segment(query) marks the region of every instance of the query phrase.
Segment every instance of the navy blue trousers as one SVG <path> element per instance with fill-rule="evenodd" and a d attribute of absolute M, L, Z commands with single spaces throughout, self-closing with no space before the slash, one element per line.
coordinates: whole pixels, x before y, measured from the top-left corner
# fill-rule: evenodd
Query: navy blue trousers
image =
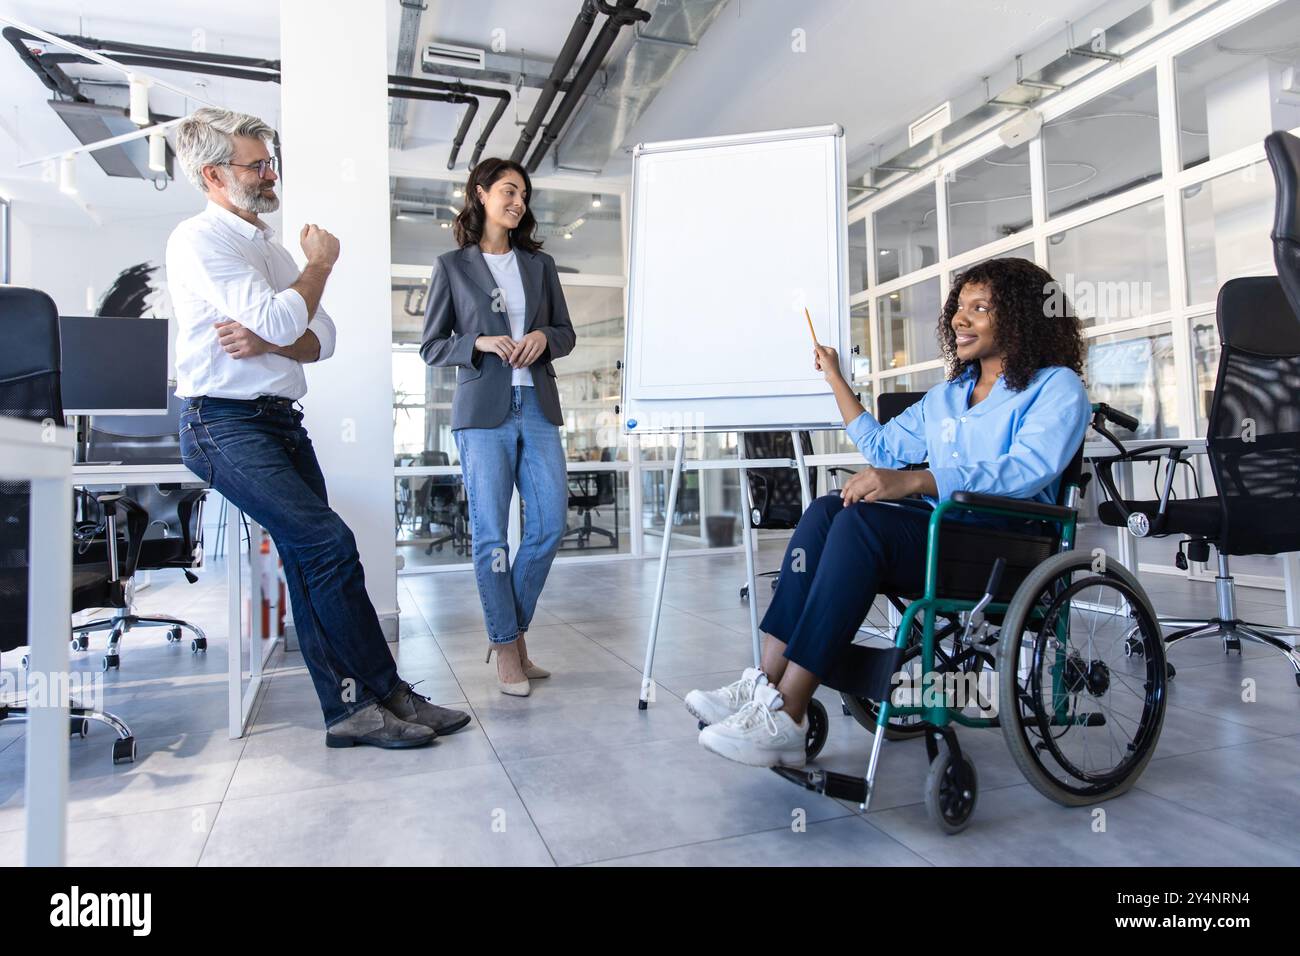
<path fill-rule="evenodd" d="M 762 630 L 787 644 L 785 657 L 825 681 L 843 650 L 850 644 L 879 592 L 923 590 L 929 509 L 863 501 L 846 507 L 837 491 L 815 499 L 803 515 L 787 546 L 773 599 L 761 623 Z"/>

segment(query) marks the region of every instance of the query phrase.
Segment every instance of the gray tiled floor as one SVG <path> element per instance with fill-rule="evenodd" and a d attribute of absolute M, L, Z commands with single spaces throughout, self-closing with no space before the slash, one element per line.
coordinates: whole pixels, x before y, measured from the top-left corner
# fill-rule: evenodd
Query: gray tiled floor
<path fill-rule="evenodd" d="M 1178 647 L 1164 732 L 1155 758 L 1131 793 L 1098 807 L 1060 808 L 1026 784 L 998 731 L 963 731 L 961 739 L 978 766 L 981 790 L 976 820 L 964 834 L 945 838 L 927 821 L 921 797 L 928 761 L 919 741 L 886 746 L 870 812 L 793 787 L 770 773 L 730 764 L 703 751 L 679 699 L 691 688 L 728 682 L 750 659 L 748 612 L 737 598 L 745 564 L 738 554 L 678 557 L 669 572 L 656 659 L 656 700 L 646 712 L 635 707 L 656 574 L 656 561 L 556 565 L 534 620 L 529 643 L 535 658 L 556 673 L 525 700 L 501 696 L 482 657 L 485 640 L 472 574 L 459 573 L 401 577 L 402 641 L 394 647 L 402 674 L 437 702 L 472 711 L 471 726 L 427 749 L 409 752 L 325 749 L 312 685 L 297 654 L 277 655 L 250 735 L 234 742 L 225 736 L 225 592 L 219 568 L 194 587 L 162 575 L 139 597 L 142 608 L 176 611 L 208 627 L 212 650 L 204 657 L 165 644 L 162 631 L 136 632 L 123 643 L 122 669 L 105 677 L 107 707 L 132 724 L 140 743 L 137 764 L 111 766 L 106 729 L 73 741 L 68 859 L 76 864 L 286 865 L 328 863 L 706 865 L 913 865 L 999 863 L 1111 865 L 1300 863 L 1300 695 L 1285 661 L 1259 648 L 1229 658 L 1208 641 Z M 21 860 L 24 738 L 19 724 L 0 725 L 0 864 Z M 859 774 L 865 769 L 870 739 L 825 691 L 831 730 L 821 764 Z M 1193 615 L 1213 610 L 1211 586 L 1149 575 L 1146 581 L 1160 611 Z M 1283 620 L 1281 593 L 1242 588 L 1242 612 L 1269 623 Z M 782 543 L 766 542 L 758 566 L 776 565 Z M 97 670 L 103 638 L 74 665 Z M 764 581 L 757 593 L 760 615 L 772 593 Z"/>

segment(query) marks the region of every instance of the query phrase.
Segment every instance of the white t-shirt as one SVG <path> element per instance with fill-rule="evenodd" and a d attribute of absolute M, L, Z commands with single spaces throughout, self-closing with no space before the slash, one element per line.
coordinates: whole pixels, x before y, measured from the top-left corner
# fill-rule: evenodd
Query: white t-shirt
<path fill-rule="evenodd" d="M 514 249 L 504 254 L 483 254 L 498 288 L 504 296 L 512 338 L 517 341 L 522 339 L 525 333 L 526 311 L 525 295 L 520 271 Z M 533 386 L 531 369 L 526 367 L 512 371 L 512 386 Z"/>

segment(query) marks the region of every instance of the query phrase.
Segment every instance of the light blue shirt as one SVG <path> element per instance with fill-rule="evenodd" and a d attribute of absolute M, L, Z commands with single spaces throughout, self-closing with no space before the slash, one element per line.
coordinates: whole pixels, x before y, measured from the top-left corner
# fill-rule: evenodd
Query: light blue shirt
<path fill-rule="evenodd" d="M 1023 391 L 1012 391 L 1000 376 L 986 398 L 972 407 L 969 402 L 976 376 L 970 367 L 954 381 L 941 383 L 927 391 L 921 400 L 883 425 L 865 411 L 846 427 L 847 435 L 871 465 L 887 469 L 926 461 L 936 483 L 939 501 L 949 499 L 955 491 L 967 491 L 1056 503 L 1060 476 L 1080 447 L 1090 419 L 1091 407 L 1084 385 L 1073 371 L 1064 367 L 1040 368 Z"/>

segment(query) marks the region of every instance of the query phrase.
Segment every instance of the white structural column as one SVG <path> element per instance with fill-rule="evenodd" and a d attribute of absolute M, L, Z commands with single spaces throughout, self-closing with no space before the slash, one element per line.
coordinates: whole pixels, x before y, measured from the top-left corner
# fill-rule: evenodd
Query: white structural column
<path fill-rule="evenodd" d="M 342 252 L 322 299 L 338 328 L 334 358 L 308 367 L 308 394 L 303 402 L 308 427 L 329 489 L 330 503 L 355 533 L 371 600 L 394 637 L 397 611 L 392 420 L 392 342 L 388 168 L 387 23 L 379 8 L 359 15 L 356 5 L 308 0 L 281 0 L 281 118 L 284 244 L 303 261 L 297 238 L 304 224 L 314 223 L 337 235 Z"/>

